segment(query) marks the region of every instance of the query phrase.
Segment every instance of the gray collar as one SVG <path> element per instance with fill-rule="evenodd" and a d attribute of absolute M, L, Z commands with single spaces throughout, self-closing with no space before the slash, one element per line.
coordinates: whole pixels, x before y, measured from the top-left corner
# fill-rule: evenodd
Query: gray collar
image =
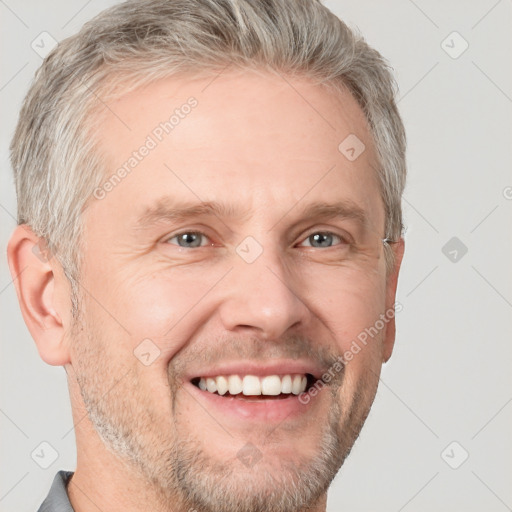
<path fill-rule="evenodd" d="M 73 472 L 61 470 L 56 475 L 54 479 L 50 490 L 46 498 L 39 508 L 38 512 L 74 512 L 69 499 L 66 488 L 70 478 L 74 474 Z"/>

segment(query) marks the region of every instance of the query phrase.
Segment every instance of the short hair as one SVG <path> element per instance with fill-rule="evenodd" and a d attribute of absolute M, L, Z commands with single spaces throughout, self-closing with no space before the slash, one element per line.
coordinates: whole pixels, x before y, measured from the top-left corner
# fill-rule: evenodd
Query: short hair
<path fill-rule="evenodd" d="M 69 278 L 77 277 L 80 264 L 81 215 L 93 191 L 101 182 L 105 173 L 96 135 L 102 113 L 108 112 L 107 102 L 139 86 L 184 72 L 196 75 L 215 73 L 231 64 L 244 68 L 265 69 L 296 76 L 310 78 L 334 87 L 348 89 L 364 112 L 377 151 L 379 184 L 385 210 L 385 237 L 397 241 L 402 231 L 401 196 L 406 183 L 405 132 L 394 98 L 397 88 L 388 62 L 356 32 L 352 30 L 317 0 L 129 0 L 106 10 L 84 25 L 78 33 L 60 42 L 46 58 L 37 72 L 24 101 L 11 146 L 11 159 L 14 172 L 18 202 L 18 223 L 29 225 L 36 234 L 44 239 L 50 251 L 57 256 Z"/>

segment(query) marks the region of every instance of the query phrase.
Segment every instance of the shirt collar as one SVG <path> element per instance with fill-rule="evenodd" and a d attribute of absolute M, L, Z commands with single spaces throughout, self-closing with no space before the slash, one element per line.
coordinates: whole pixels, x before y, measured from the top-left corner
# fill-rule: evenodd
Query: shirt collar
<path fill-rule="evenodd" d="M 73 472 L 61 470 L 56 474 L 49 492 L 46 498 L 39 508 L 38 512 L 75 512 L 71 505 L 67 492 L 67 485 L 71 476 L 75 473 Z"/>

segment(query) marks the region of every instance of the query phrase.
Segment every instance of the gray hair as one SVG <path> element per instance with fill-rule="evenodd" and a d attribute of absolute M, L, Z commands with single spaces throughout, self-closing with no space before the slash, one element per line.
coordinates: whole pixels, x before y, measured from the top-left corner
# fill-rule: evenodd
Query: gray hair
<path fill-rule="evenodd" d="M 62 41 L 46 58 L 37 72 L 23 105 L 11 146 L 11 158 L 14 171 L 18 201 L 18 223 L 30 225 L 33 231 L 45 240 L 50 251 L 57 256 L 72 284 L 77 277 L 80 261 L 81 216 L 93 191 L 104 177 L 105 171 L 95 134 L 108 101 L 141 85 L 182 72 L 213 74 L 231 64 L 247 68 L 266 69 L 309 78 L 350 91 L 364 112 L 375 143 L 379 164 L 378 173 L 386 216 L 386 238 L 398 241 L 402 228 L 401 196 L 405 185 L 406 168 L 404 128 L 395 103 L 396 83 L 385 59 L 317 0 L 130 0 L 106 10 L 84 25 L 79 33 Z"/>

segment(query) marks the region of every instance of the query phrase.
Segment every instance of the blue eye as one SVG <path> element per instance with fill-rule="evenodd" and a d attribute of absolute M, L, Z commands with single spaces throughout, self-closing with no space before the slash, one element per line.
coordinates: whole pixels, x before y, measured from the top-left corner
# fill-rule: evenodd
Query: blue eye
<path fill-rule="evenodd" d="M 167 243 L 184 248 L 197 248 L 212 245 L 207 236 L 200 232 L 192 231 L 188 231 L 177 234 L 171 237 L 166 240 Z M 315 232 L 310 235 L 299 245 L 303 247 L 324 248 L 328 248 L 339 245 L 348 245 L 348 242 L 342 237 L 331 232 Z"/>
<path fill-rule="evenodd" d="M 199 232 L 183 232 L 168 239 L 167 242 L 185 248 L 194 248 L 206 245 L 201 243 L 202 241 L 207 239 L 205 235 Z M 177 239 L 177 244 L 170 241 Z"/>
<path fill-rule="evenodd" d="M 333 243 L 336 239 L 340 242 L 337 243 L 344 243 L 345 241 L 339 236 L 333 233 L 329 232 L 318 232 L 312 234 L 307 237 L 303 243 L 307 241 L 309 242 L 309 247 L 320 248 L 328 248 L 338 244 Z"/>

